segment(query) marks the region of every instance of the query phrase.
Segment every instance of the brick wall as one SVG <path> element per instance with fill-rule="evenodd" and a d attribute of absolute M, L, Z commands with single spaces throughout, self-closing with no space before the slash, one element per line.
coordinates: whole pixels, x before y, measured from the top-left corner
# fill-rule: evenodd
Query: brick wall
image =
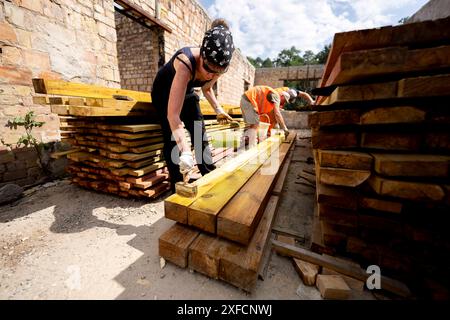
<path fill-rule="evenodd" d="M 41 77 L 66 80 L 113 87 L 125 87 L 138 90 L 149 91 L 154 73 L 158 68 L 159 53 L 156 59 L 155 34 L 162 31 L 154 31 L 151 39 L 144 40 L 146 50 L 151 46 L 152 53 L 147 57 L 141 52 L 129 67 L 124 63 L 131 60 L 122 49 L 124 45 L 117 37 L 126 38 L 124 30 L 119 27 L 117 35 L 114 5 L 113 0 L 0 0 L 0 136 L 7 143 L 14 143 L 24 133 L 20 130 L 11 130 L 5 127 L 8 120 L 18 115 L 23 115 L 32 110 L 38 116 L 37 120 L 46 122 L 44 126 L 33 130 L 37 139 L 46 142 L 52 142 L 60 139 L 58 116 L 51 114 L 49 106 L 36 105 L 32 103 L 33 89 L 31 79 L 35 77 Z M 173 1 L 165 0 L 161 1 L 160 19 L 172 29 L 172 33 L 164 32 L 163 51 L 163 60 L 167 61 L 179 47 L 199 45 L 211 21 L 203 8 L 194 0 L 185 0 Z M 244 86 L 244 79 L 253 85 L 254 69 L 237 50 L 228 73 L 219 79 L 217 89 L 220 102 L 238 105 Z M 10 151 L 0 144 L 0 156 L 3 160 L 0 165 L 0 184 L 5 181 L 4 174 L 14 168 L 7 163 L 21 161 L 14 155 L 14 159 L 9 155 Z M 155 16 L 155 0 L 128 0 L 147 12 L 150 16 Z M 25 177 L 10 180 L 24 185 Z M 140 70 L 135 67 L 140 64 L 145 66 Z M 28 169 L 35 168 L 26 163 Z M 136 45 L 132 50 L 139 50 Z"/>
<path fill-rule="evenodd" d="M 275 88 L 284 86 L 284 80 L 288 80 L 292 81 L 297 80 L 313 79 L 319 80 L 322 76 L 324 69 L 324 65 L 310 65 L 308 66 L 282 67 L 278 68 L 257 68 L 255 72 L 255 85 L 266 85 Z"/>
<path fill-rule="evenodd" d="M 153 80 L 158 70 L 159 51 L 158 44 L 158 32 L 150 29 L 142 25 L 118 12 L 115 15 L 117 38 L 117 46 L 118 62 L 120 74 L 120 82 L 121 88 L 133 90 L 150 92 Z"/>

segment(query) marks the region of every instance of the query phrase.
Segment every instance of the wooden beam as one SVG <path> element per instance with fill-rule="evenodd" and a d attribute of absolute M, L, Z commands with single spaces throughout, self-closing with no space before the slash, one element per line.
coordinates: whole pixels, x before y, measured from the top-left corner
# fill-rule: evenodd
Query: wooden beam
<path fill-rule="evenodd" d="M 443 42 L 450 37 L 450 18 L 433 20 L 396 26 L 392 26 L 339 33 L 335 34 L 324 72 L 321 82 L 320 87 L 326 86 L 331 72 L 342 53 L 346 52 L 395 46 L 402 46 L 415 45 L 413 46 L 435 45 Z"/>
<path fill-rule="evenodd" d="M 427 155 L 417 154 L 383 154 L 371 153 L 375 160 L 374 165 L 374 169 L 379 175 L 390 176 L 424 177 L 442 177 L 444 178 L 449 177 L 450 173 L 449 166 L 450 168 L 450 156 Z"/>
<path fill-rule="evenodd" d="M 410 106 L 400 106 L 396 107 L 376 108 L 366 112 L 361 115 L 360 124 L 364 125 L 375 124 L 402 123 L 418 123 L 426 121 L 426 112 L 416 107 Z"/>
<path fill-rule="evenodd" d="M 36 93 L 71 96 L 112 99 L 114 95 L 120 95 L 127 96 L 139 102 L 151 102 L 150 93 L 128 90 L 111 88 L 81 83 L 70 82 L 59 80 L 54 80 L 35 78 L 33 81 L 33 85 Z"/>
<path fill-rule="evenodd" d="M 176 223 L 171 227 L 159 237 L 159 255 L 165 259 L 183 268 L 185 268 L 188 264 L 188 248 L 200 234 L 199 232 L 193 229 L 183 226 Z"/>
<path fill-rule="evenodd" d="M 197 228 L 215 234 L 217 225 L 217 232 L 219 232 L 219 224 L 218 215 L 227 210 L 225 206 L 232 200 L 236 193 L 243 194 L 245 185 L 254 174 L 258 174 L 260 168 L 269 157 L 272 161 L 271 155 L 277 152 L 279 145 L 277 142 L 267 144 L 267 149 L 263 152 L 254 160 L 250 161 L 216 184 L 188 207 L 188 224 Z M 230 239 L 227 235 L 218 233 L 225 238 Z"/>
<path fill-rule="evenodd" d="M 266 202 L 267 203 L 270 192 L 273 187 L 280 168 L 291 146 L 293 139 L 291 139 L 291 144 L 282 144 L 279 148 L 279 152 L 274 152 L 271 156 L 264 164 L 248 181 L 241 189 L 222 210 L 218 215 L 217 224 L 217 233 L 218 235 L 245 245 L 249 243 L 263 213 Z M 290 132 L 289 136 L 296 134 Z"/>
<path fill-rule="evenodd" d="M 176 193 L 165 199 L 164 204 L 166 218 L 171 219 L 186 224 L 188 223 L 188 207 L 215 185 L 239 168 L 255 157 L 260 153 L 264 152 L 266 145 L 282 138 L 279 136 L 275 136 L 267 139 L 253 148 L 240 154 L 233 159 L 227 162 L 221 167 L 202 177 L 195 182 L 198 188 L 197 196 L 192 198 L 184 197 L 176 194 Z"/>
<path fill-rule="evenodd" d="M 309 114 L 308 119 L 308 125 L 311 127 L 316 128 L 328 126 L 342 125 L 359 124 L 360 122 L 360 111 L 357 109 L 343 109 L 345 110 L 322 111 L 318 112 L 316 111 Z"/>
<path fill-rule="evenodd" d="M 367 153 L 347 151 L 319 150 L 319 165 L 322 167 L 329 167 L 346 169 L 365 170 L 371 170 L 372 166 L 373 159 L 371 155 Z"/>
<path fill-rule="evenodd" d="M 336 260 L 330 257 L 320 255 L 309 251 L 299 247 L 295 247 L 291 245 L 284 244 L 276 240 L 272 240 L 272 245 L 277 252 L 281 252 L 292 257 L 331 269 L 342 274 L 358 279 L 362 281 L 366 281 L 370 274 L 366 273 L 366 271 L 351 264 Z M 411 295 L 410 291 L 404 284 L 381 275 L 381 288 L 388 291 L 403 297 L 410 297 Z"/>
<path fill-rule="evenodd" d="M 436 184 L 430 183 L 424 183 L 404 181 L 400 181 L 382 178 L 373 174 L 368 181 L 369 184 L 376 193 L 383 196 L 388 196 L 410 200 L 417 201 L 444 201 L 445 193 L 442 187 Z"/>
<path fill-rule="evenodd" d="M 355 131 L 337 132 L 318 130 L 312 129 L 312 147 L 315 149 L 328 149 L 351 148 L 358 147 L 358 133 Z"/>
<path fill-rule="evenodd" d="M 376 49 L 355 51 L 342 53 L 334 66 L 325 86 L 344 84 L 358 81 L 362 79 L 384 75 L 399 74 L 424 71 L 429 72 L 450 67 L 450 46 L 440 46 L 438 47 L 424 48 L 409 50 L 408 47 L 391 47 Z"/>
<path fill-rule="evenodd" d="M 352 187 L 356 187 L 360 185 L 370 177 L 372 171 L 366 170 L 357 170 L 345 169 L 326 167 L 319 167 L 319 171 L 318 175 L 320 183 L 331 185 L 339 186 Z"/>
<path fill-rule="evenodd" d="M 248 246 L 243 246 L 233 243 L 225 250 L 220 262 L 220 267 L 219 278 L 240 288 L 246 291 L 252 291 L 255 287 L 264 252 L 270 240 L 270 232 L 274 218 L 279 199 L 277 196 L 271 196 L 264 211 L 262 218 Z"/>

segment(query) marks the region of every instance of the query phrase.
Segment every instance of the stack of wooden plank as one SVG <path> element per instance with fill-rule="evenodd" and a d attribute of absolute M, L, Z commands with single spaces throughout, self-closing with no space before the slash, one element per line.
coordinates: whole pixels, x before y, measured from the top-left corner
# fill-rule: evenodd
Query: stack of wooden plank
<path fill-rule="evenodd" d="M 55 80 L 33 79 L 35 91 L 46 95 L 33 97 L 35 104 L 49 104 L 52 111 L 60 116 L 60 126 L 62 138 L 72 146 L 71 150 L 57 154 L 67 156 L 69 163 L 67 169 L 72 175 L 74 183 L 81 186 L 126 197 L 156 197 L 170 188 L 167 168 L 162 154 L 163 140 L 160 126 L 155 120 L 157 116 L 149 93 L 109 88 Z M 216 120 L 206 120 L 207 132 L 234 130 L 239 131 L 245 129 L 241 120 L 239 128 L 230 128 L 230 125 L 219 125 Z M 235 150 L 231 145 L 212 149 L 213 161 L 216 162 L 232 154 Z"/>
<path fill-rule="evenodd" d="M 450 238 L 447 231 L 450 208 L 450 110 L 445 107 L 450 97 L 450 18 L 432 21 L 336 34 L 333 43 L 319 91 L 332 94 L 321 97 L 314 113 L 309 117 L 317 174 L 317 217 L 313 249 L 333 254 L 337 252 L 357 258 L 364 263 L 379 265 L 382 271 L 407 280 L 423 278 L 422 285 L 430 286 L 440 282 L 450 286 L 449 276 Z"/>
<path fill-rule="evenodd" d="M 283 135 L 274 135 L 249 150 L 242 152 L 219 168 L 197 180 L 198 193 L 194 198 L 188 198 L 175 194 L 165 199 L 165 216 L 177 222 L 159 238 L 159 253 L 161 257 L 183 268 L 187 267 L 216 279 L 220 279 L 245 290 L 250 291 L 254 288 L 262 262 L 263 254 L 268 242 L 281 187 L 280 179 L 284 180 L 287 170 L 281 169 L 295 140 L 295 133 L 291 133 L 285 139 Z"/>

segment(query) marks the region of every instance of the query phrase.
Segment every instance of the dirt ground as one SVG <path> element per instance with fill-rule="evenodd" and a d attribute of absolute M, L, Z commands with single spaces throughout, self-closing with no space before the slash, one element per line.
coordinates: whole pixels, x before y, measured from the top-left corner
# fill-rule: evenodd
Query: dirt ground
<path fill-rule="evenodd" d="M 289 299 L 321 299 L 319 292 L 313 287 L 305 287 L 295 271 L 291 259 L 272 253 L 264 281 L 259 280 L 253 293 L 249 294 L 222 281 L 214 280 L 188 269 L 182 269 L 167 262 L 162 269 L 158 252 L 158 238 L 174 222 L 164 218 L 163 205 L 164 195 L 155 201 L 125 199 L 82 189 L 73 185 L 67 180 L 59 180 L 27 191 L 25 196 L 13 203 L 0 207 L 0 299 Z M 311 219 L 314 190 L 298 183 L 297 176 L 305 159 L 302 148 L 297 148 L 286 181 L 284 195 L 281 199 L 276 225 L 294 227 L 305 233 L 305 238 L 308 242 L 307 229 Z M 290 217 L 279 212 L 295 212 Z"/>

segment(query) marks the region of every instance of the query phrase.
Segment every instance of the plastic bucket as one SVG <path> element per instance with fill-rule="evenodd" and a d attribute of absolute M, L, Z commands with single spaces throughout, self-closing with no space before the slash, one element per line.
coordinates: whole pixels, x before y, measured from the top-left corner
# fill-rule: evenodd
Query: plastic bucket
<path fill-rule="evenodd" d="M 259 124 L 259 126 L 257 132 L 258 139 L 260 142 L 266 139 L 268 134 L 268 130 L 270 126 L 270 119 L 268 115 L 267 114 L 263 114 L 259 117 L 265 117 L 267 120 L 267 122 L 265 122 L 261 120 Z"/>

